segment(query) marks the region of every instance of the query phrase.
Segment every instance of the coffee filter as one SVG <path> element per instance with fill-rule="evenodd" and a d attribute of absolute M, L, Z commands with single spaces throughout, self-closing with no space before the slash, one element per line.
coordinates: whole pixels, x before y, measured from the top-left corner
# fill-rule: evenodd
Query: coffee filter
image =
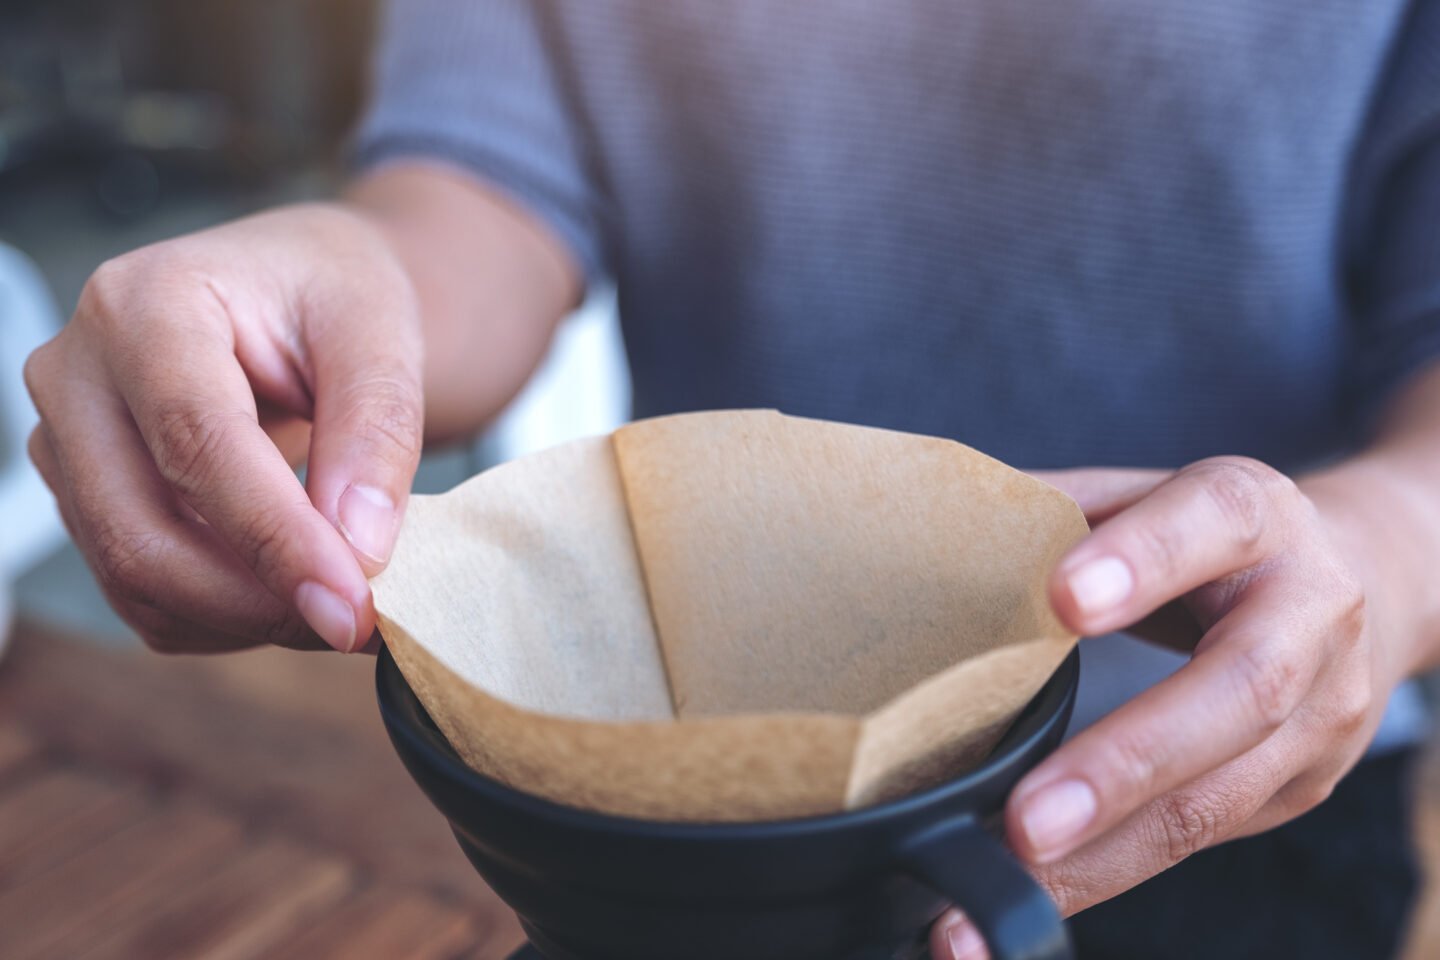
<path fill-rule="evenodd" d="M 608 813 L 671 821 L 755 821 L 837 812 L 895 798 L 954 776 L 982 758 L 1067 654 L 1075 640 L 1050 611 L 1044 584 L 1055 563 L 1088 529 L 1074 501 L 1039 481 L 952 441 L 783 416 L 767 410 L 682 415 L 639 422 L 496 467 L 441 496 L 413 497 L 391 564 L 372 584 L 382 635 L 416 695 L 468 765 L 515 788 L 565 804 Z"/>

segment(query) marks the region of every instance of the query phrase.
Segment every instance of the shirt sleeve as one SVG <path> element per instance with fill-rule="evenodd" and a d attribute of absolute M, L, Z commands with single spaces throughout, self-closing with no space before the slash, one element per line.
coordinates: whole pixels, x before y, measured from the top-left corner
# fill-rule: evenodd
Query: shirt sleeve
<path fill-rule="evenodd" d="M 1354 157 L 1348 257 L 1348 284 L 1355 323 L 1354 385 L 1357 409 L 1372 416 L 1408 377 L 1440 358 L 1440 0 L 1412 0 L 1406 21 L 1401 24 L 1388 69 L 1377 90 L 1368 128 Z"/>
<path fill-rule="evenodd" d="M 602 201 L 590 171 L 585 142 L 562 83 L 563 66 L 546 43 L 545 4 L 539 0 L 388 0 L 382 20 L 371 103 L 352 144 L 352 162 L 359 171 L 372 170 L 401 159 L 432 159 L 460 166 L 510 195 L 548 224 L 570 248 L 592 283 L 607 273 L 602 225 Z"/>

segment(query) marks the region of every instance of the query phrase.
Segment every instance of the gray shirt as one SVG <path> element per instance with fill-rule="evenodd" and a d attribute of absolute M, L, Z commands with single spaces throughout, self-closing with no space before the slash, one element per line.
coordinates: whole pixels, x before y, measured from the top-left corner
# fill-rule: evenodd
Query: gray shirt
<path fill-rule="evenodd" d="M 702 408 L 751 406 L 953 437 L 1022 467 L 1177 465 L 1219 453 L 1249 454 L 1291 471 L 1344 453 L 1362 439 L 1367 417 L 1404 378 L 1440 353 L 1440 0 L 1034 0 L 826 0 L 391 0 L 373 107 L 356 144 L 362 166 L 422 155 L 463 165 L 524 202 L 568 243 L 592 280 L 616 284 L 639 416 Z M 1147 678 L 1132 651 L 1107 659 L 1098 643 L 1087 683 L 1098 711 Z M 1414 693 L 1406 689 L 1381 739 L 1413 737 Z"/>

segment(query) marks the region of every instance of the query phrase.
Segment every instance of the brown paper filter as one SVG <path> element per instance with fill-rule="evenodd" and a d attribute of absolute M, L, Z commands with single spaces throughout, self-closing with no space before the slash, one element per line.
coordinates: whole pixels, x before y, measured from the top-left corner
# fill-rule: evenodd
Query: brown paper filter
<path fill-rule="evenodd" d="M 413 689 L 452 744 L 472 767 L 522 790 L 575 806 L 653 819 L 715 821 L 772 819 L 833 812 L 896 797 L 950 777 L 982 758 L 1075 642 L 1049 610 L 1044 583 L 1056 560 L 1087 531 L 1074 501 L 1042 483 L 955 442 L 753 411 L 695 414 L 638 422 L 605 437 L 582 440 L 494 468 L 442 496 L 413 498 L 392 562 L 373 583 L 382 634 Z"/>

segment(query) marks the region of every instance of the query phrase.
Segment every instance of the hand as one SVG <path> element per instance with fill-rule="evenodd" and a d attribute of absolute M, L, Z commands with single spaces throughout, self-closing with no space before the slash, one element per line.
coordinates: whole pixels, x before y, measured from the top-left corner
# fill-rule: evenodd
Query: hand
<path fill-rule="evenodd" d="M 1010 844 L 1067 916 L 1121 893 L 1211 844 L 1268 830 L 1318 805 L 1365 752 L 1391 691 L 1405 673 L 1399 653 L 1387 648 L 1381 611 L 1368 605 L 1362 574 L 1369 562 L 1296 484 L 1260 462 L 1220 457 L 1172 473 L 1107 470 L 1064 471 L 1043 477 L 1077 498 L 1095 529 L 1060 562 L 1050 582 L 1050 600 L 1059 617 L 1078 634 L 1094 636 L 1129 628 L 1153 640 L 1194 650 L 1185 667 L 1081 733 L 1028 775 L 1009 798 L 1006 821 Z M 932 931 L 932 952 L 945 960 L 982 959 L 986 953 L 972 927 L 952 911 Z"/>
<path fill-rule="evenodd" d="M 87 283 L 76 314 L 64 331 L 29 358 L 25 377 L 43 421 L 30 439 L 31 456 L 57 498 L 63 517 L 112 604 L 151 646 L 167 651 L 219 651 L 267 642 L 294 647 L 363 648 L 371 638 L 375 619 L 367 581 L 389 557 L 418 459 L 422 434 L 421 339 L 415 300 L 407 276 L 377 226 L 343 207 L 314 205 L 273 212 L 140 250 L 103 265 Z M 305 487 L 291 469 L 309 453 Z"/>

